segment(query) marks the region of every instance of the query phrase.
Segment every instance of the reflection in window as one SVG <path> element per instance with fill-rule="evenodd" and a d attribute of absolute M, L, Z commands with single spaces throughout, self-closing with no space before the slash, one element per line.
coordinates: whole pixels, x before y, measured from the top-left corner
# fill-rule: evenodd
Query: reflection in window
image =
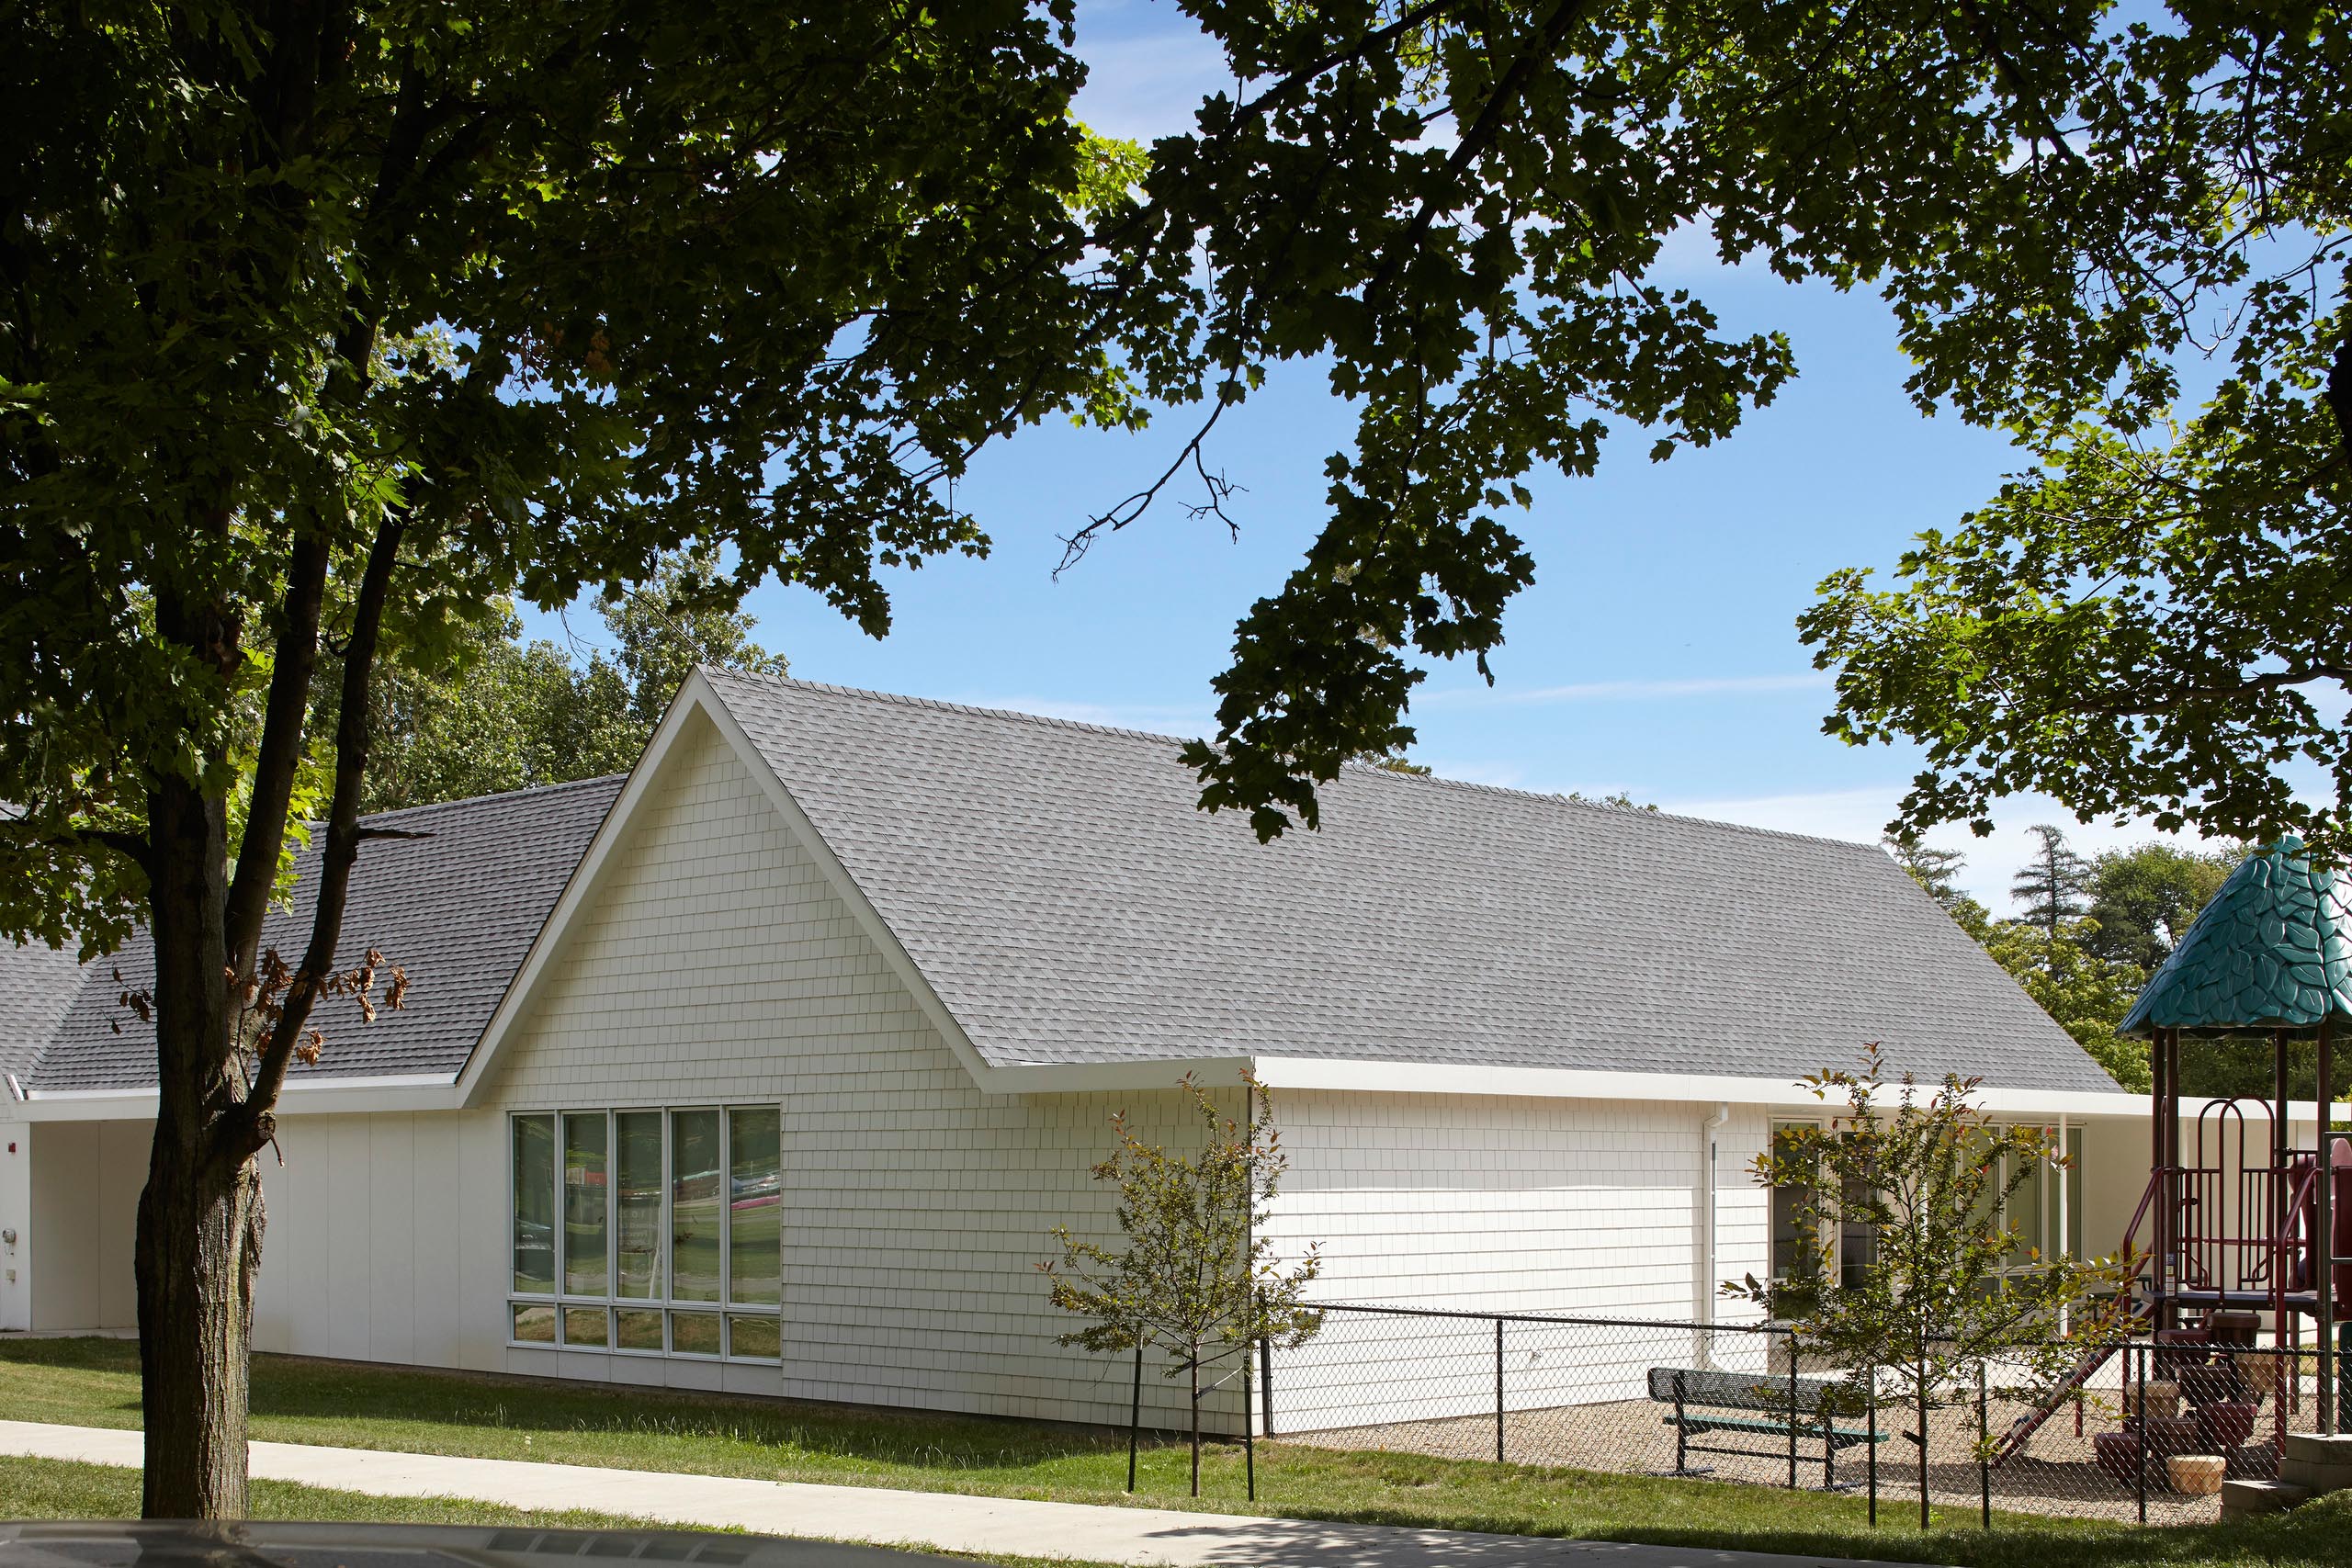
<path fill-rule="evenodd" d="M 569 1306 L 563 1309 L 563 1340 L 566 1347 L 581 1348 L 604 1348 L 607 1347 L 606 1312 L 603 1307 L 584 1308 Z"/>
<path fill-rule="evenodd" d="M 607 1231 L 606 1118 L 602 1111 L 588 1113 L 567 1113 L 563 1118 L 565 1145 L 564 1198 L 565 1221 L 564 1290 L 567 1294 L 601 1295 L 606 1292 Z"/>
<path fill-rule="evenodd" d="M 679 1312 L 671 1314 L 672 1349 L 674 1353 L 717 1357 L 720 1354 L 720 1319 L 716 1314 Z"/>
<path fill-rule="evenodd" d="M 739 1359 L 775 1360 L 779 1359 L 780 1322 L 775 1317 L 730 1315 L 728 1320 L 730 1354 Z"/>
<path fill-rule="evenodd" d="M 556 1309 L 552 1305 L 518 1303 L 512 1306 L 512 1337 L 516 1342 L 554 1344 L 555 1339 Z"/>
<path fill-rule="evenodd" d="M 553 1213 L 554 1187 L 553 1117 L 542 1114 L 513 1119 L 513 1291 L 530 1293 L 553 1293 L 555 1282 Z"/>
<path fill-rule="evenodd" d="M 1775 1185 L 1770 1193 L 1771 1229 L 1770 1264 L 1776 1312 L 1797 1305 L 1797 1296 L 1818 1282 L 1823 1270 L 1822 1238 L 1806 1222 L 1808 1190 L 1801 1186 Z M 1775 1159 L 1790 1159 L 1801 1145 L 1800 1139 L 1816 1129 L 1811 1122 L 1773 1122 L 1771 1132 Z"/>
<path fill-rule="evenodd" d="M 672 1299 L 717 1302 L 719 1295 L 722 1160 L 719 1111 L 712 1110 L 673 1112 L 672 1242 Z"/>
<path fill-rule="evenodd" d="M 736 1303 L 774 1305 L 781 1299 L 779 1113 L 775 1108 L 729 1111 L 729 1294 Z"/>
<path fill-rule="evenodd" d="M 508 1342 L 515 1346 L 777 1363 L 781 1348 L 782 1182 L 779 1110 L 775 1105 L 729 1108 L 524 1111 L 510 1114 L 512 1213 Z"/>
<path fill-rule="evenodd" d="M 617 1271 L 616 1295 L 630 1299 L 660 1299 L 664 1293 L 662 1267 L 662 1111 L 622 1111 L 616 1114 L 615 1220 Z M 659 1324 L 656 1320 L 654 1348 L 659 1348 Z"/>

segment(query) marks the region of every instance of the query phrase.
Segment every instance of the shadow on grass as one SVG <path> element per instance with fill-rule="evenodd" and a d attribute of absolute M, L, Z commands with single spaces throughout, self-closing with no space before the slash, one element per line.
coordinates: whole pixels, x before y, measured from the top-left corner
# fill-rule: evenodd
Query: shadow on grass
<path fill-rule="evenodd" d="M 2007 1514 L 1982 1531 L 1968 1510 L 1939 1511 L 1943 1526 L 1925 1532 L 1904 1524 L 1900 1500 L 1883 1502 L 1881 1529 L 1870 1528 L 1861 1500 L 1756 1486 L 1268 1443 L 1260 1449 L 1260 1500 L 1243 1504 L 1239 1448 L 1214 1443 L 1204 1451 L 1204 1500 L 1183 1495 L 1186 1449 L 1180 1436 L 1147 1443 L 1145 1491 L 1124 1497 L 1125 1438 L 1121 1432 L 990 1417 L 890 1413 L 806 1403 L 265 1356 L 254 1362 L 253 1404 L 258 1435 L 366 1447 L 453 1451 L 502 1446 L 450 1434 L 500 1432 L 581 1441 L 544 1444 L 544 1457 L 626 1467 L 881 1483 L 1230 1512 L 1239 1508 L 1298 1523 L 1302 1541 L 1317 1522 L 1621 1541 L 1662 1547 L 1961 1564 L 1967 1568 L 2212 1568 L 2248 1563 L 2340 1568 L 2352 1530 L 2352 1497 L 2323 1501 L 2287 1516 L 2239 1524 L 2143 1529 L 2113 1522 Z M 0 1364 L 35 1373 L 21 1382 L 51 1421 L 136 1412 L 137 1347 L 120 1340 L 0 1341 Z M 1361 1560 L 1381 1568 L 1391 1552 L 1426 1564 L 1428 1549 L 1367 1537 Z M 1186 1535 L 1239 1538 L 1245 1527 L 1204 1510 Z M 1476 1568 L 1480 1551 L 1447 1557 Z"/>

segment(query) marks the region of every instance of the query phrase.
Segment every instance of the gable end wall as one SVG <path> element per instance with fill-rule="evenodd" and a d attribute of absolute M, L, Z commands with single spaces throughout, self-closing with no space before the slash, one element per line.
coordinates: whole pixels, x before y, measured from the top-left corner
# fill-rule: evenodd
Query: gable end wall
<path fill-rule="evenodd" d="M 493 1110 L 774 1103 L 782 1106 L 786 1200 L 783 1372 L 748 1371 L 786 1394 L 824 1400 L 1124 1424 L 1130 1365 L 1053 1343 L 1078 1323 L 1051 1308 L 1037 1268 L 1057 1224 L 1109 1237 L 1111 1206 L 1089 1169 L 1110 1150 L 1109 1118 L 1124 1103 L 1153 1141 L 1182 1143 L 1176 1095 L 982 1095 L 737 754 L 709 722 L 698 717 L 675 743 L 592 900 L 583 906 L 484 1089 Z M 1182 1398 L 1157 1376 L 1146 1378 L 1147 1418 L 1176 1424 Z M 564 1357 L 564 1372 L 611 1376 L 607 1358 Z M 546 1352 L 508 1351 L 513 1370 L 542 1370 Z"/>

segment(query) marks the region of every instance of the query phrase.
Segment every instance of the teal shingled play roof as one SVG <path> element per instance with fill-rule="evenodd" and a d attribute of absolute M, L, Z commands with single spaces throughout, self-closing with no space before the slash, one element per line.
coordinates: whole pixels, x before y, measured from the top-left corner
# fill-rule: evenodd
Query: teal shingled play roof
<path fill-rule="evenodd" d="M 2300 839 L 2287 835 L 2241 863 L 2199 916 L 2188 933 L 2143 989 L 2118 1032 L 2143 1036 L 2165 1027 L 2198 1032 L 2312 1028 L 2324 1017 L 2352 1023 L 2352 909 L 2335 874 L 2311 866 Z"/>

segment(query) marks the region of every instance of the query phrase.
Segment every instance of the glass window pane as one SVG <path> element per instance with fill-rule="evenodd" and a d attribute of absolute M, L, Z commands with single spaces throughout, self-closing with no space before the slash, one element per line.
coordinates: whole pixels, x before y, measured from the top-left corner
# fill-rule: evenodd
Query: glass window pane
<path fill-rule="evenodd" d="M 1820 1251 L 1827 1238 L 1817 1235 L 1804 1222 L 1807 1190 L 1796 1186 L 1776 1186 L 1771 1190 L 1770 1203 L 1772 1227 L 1769 1262 L 1774 1285 L 1804 1287 L 1817 1281 L 1826 1263 Z M 1772 1123 L 1771 1134 L 1775 1156 L 1786 1159 L 1796 1150 L 1796 1137 L 1814 1127 L 1814 1123 L 1781 1122 Z"/>
<path fill-rule="evenodd" d="M 513 1176 L 512 1289 L 518 1292 L 552 1294 L 555 1283 L 553 1242 L 554 1178 L 553 1117 L 543 1114 L 513 1119 Z"/>
<path fill-rule="evenodd" d="M 719 1198 L 722 1172 L 720 1114 L 716 1110 L 673 1112 L 672 1134 L 672 1271 L 673 1299 L 714 1302 L 718 1299 L 722 1207 Z"/>
<path fill-rule="evenodd" d="M 729 1113 L 730 1144 L 729 1288 L 732 1300 L 743 1304 L 777 1304 L 780 1301 L 780 1169 L 779 1113 L 775 1109 L 736 1110 Z"/>
<path fill-rule="evenodd" d="M 735 1358 L 774 1361 L 779 1359 L 780 1325 L 776 1318 L 755 1316 L 729 1316 L 729 1354 Z"/>
<path fill-rule="evenodd" d="M 643 1350 L 658 1352 L 663 1349 L 663 1314 L 658 1311 L 619 1310 L 615 1313 L 616 1348 L 630 1350 Z"/>
<path fill-rule="evenodd" d="M 602 1111 L 588 1113 L 568 1113 L 563 1116 L 565 1148 L 564 1190 L 565 1194 L 564 1288 L 567 1294 L 602 1295 L 607 1292 L 607 1241 L 606 1121 Z"/>
<path fill-rule="evenodd" d="M 2008 1228 L 2012 1235 L 2009 1266 L 2022 1269 L 2033 1262 L 2037 1253 L 2046 1255 L 2048 1248 L 2044 1205 L 2050 1199 L 2047 1181 L 2048 1168 L 2046 1161 L 2012 1154 L 2011 1161 L 2024 1161 L 2024 1179 L 2007 1197 Z M 2008 1168 L 2013 1172 L 2018 1168 L 2013 1163 Z"/>
<path fill-rule="evenodd" d="M 720 1318 L 714 1313 L 673 1313 L 671 1316 L 672 1348 L 675 1353 L 717 1356 L 720 1353 Z"/>
<path fill-rule="evenodd" d="M 661 1237 L 662 1190 L 662 1111 L 616 1112 L 615 1214 L 617 1296 L 635 1299 L 658 1299 L 664 1294 Z M 660 1348 L 659 1316 L 654 1319 L 654 1348 Z"/>
<path fill-rule="evenodd" d="M 2067 1152 L 2071 1164 L 2064 1176 L 2066 1206 L 2064 1247 L 2068 1254 L 2078 1260 L 2084 1258 L 2083 1225 L 2085 1187 L 2084 1134 L 2081 1128 L 2071 1128 L 2067 1135 Z"/>
<path fill-rule="evenodd" d="M 555 1309 L 552 1305 L 515 1303 L 512 1307 L 512 1337 L 517 1342 L 552 1344 L 555 1340 Z"/>
<path fill-rule="evenodd" d="M 606 1348 L 608 1342 L 605 1308 L 568 1307 L 563 1310 L 563 1342 L 568 1348 Z"/>

